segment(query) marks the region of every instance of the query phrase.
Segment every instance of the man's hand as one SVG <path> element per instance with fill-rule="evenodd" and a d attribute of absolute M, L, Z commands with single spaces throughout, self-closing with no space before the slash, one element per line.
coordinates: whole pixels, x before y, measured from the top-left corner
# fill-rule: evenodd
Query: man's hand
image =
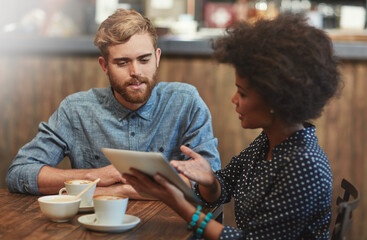
<path fill-rule="evenodd" d="M 94 195 L 109 194 L 115 194 L 127 196 L 129 199 L 148 200 L 157 200 L 153 198 L 149 198 L 143 197 L 130 185 L 128 184 L 117 183 L 119 184 L 115 184 L 105 187 L 97 187 Z"/>
<path fill-rule="evenodd" d="M 88 171 L 86 178 L 92 180 L 97 178 L 101 178 L 101 180 L 98 185 L 98 186 L 102 187 L 106 187 L 117 183 L 126 183 L 126 181 L 122 176 L 120 172 L 119 172 L 112 164 L 105 167 L 94 169 L 90 169 L 89 173 Z"/>
<path fill-rule="evenodd" d="M 113 165 L 109 165 L 101 168 L 93 169 L 60 169 L 48 166 L 42 167 L 38 175 L 38 189 L 41 194 L 57 194 L 59 190 L 64 186 L 64 182 L 71 179 L 82 179 L 94 181 L 98 178 L 102 180 L 98 183 L 97 187 L 105 187 L 113 185 L 117 183 L 125 183 L 125 180 L 117 169 Z"/>

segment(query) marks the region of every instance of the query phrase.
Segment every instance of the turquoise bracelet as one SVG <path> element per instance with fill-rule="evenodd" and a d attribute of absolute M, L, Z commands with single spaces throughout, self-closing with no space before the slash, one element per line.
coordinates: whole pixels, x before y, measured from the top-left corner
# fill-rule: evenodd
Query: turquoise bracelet
<path fill-rule="evenodd" d="M 187 229 L 191 231 L 191 229 L 192 231 L 194 227 L 199 219 L 200 212 L 202 209 L 203 208 L 199 205 L 198 205 L 196 213 L 192 216 L 192 221 L 188 224 Z"/>
<path fill-rule="evenodd" d="M 198 229 L 197 227 L 196 233 L 196 237 L 199 239 L 201 239 L 201 237 L 205 228 L 207 224 L 211 218 L 212 217 L 212 213 L 210 211 L 206 216 L 204 220 L 201 223 L 199 227 Z"/>

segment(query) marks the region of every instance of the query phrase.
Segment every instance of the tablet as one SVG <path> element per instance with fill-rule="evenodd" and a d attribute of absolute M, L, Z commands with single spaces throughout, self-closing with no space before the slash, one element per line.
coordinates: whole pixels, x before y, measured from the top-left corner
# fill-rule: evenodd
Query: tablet
<path fill-rule="evenodd" d="M 190 188 L 181 178 L 178 174 L 177 170 L 173 167 L 170 164 L 161 153 L 157 152 L 145 152 L 124 150 L 107 148 L 102 148 L 101 150 L 108 159 L 115 167 L 119 171 L 122 173 L 132 173 L 128 170 L 131 168 L 134 168 L 152 177 L 157 173 L 159 173 L 167 179 L 173 184 L 177 187 L 183 192 L 185 197 L 188 201 L 196 203 L 200 203 L 200 200 Z M 143 193 L 138 193 L 145 197 L 151 197 Z"/>

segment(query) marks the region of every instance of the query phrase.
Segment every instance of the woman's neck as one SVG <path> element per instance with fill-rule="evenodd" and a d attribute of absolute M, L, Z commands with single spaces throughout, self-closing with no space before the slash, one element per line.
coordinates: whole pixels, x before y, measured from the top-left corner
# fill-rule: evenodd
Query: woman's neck
<path fill-rule="evenodd" d="M 278 145 L 291 136 L 296 132 L 304 128 L 303 124 L 296 124 L 288 125 L 283 123 L 279 121 L 274 121 L 272 125 L 267 128 L 263 129 L 265 133 L 266 133 L 269 140 L 269 150 L 266 159 L 269 160 L 271 159 L 271 154 L 274 147 Z"/>

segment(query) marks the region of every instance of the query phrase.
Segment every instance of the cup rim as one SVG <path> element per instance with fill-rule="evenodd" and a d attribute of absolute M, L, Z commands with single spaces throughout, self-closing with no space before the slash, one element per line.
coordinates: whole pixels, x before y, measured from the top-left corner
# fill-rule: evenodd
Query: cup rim
<path fill-rule="evenodd" d="M 64 181 L 64 184 L 73 185 L 83 185 L 92 183 L 93 181 L 85 179 L 71 179 Z M 85 181 L 88 183 L 81 183 L 83 184 L 78 183 L 80 184 L 69 183 L 67 183 L 72 181 Z"/>
<path fill-rule="evenodd" d="M 75 196 L 73 195 L 46 195 L 48 196 L 43 196 L 38 198 L 38 201 L 43 203 L 50 204 L 62 204 L 73 203 L 80 202 L 81 200 L 81 198 L 73 200 L 74 201 L 60 202 L 54 202 L 46 201 L 50 199 L 61 198 L 70 198 Z"/>
<path fill-rule="evenodd" d="M 99 195 L 94 195 L 93 198 L 93 200 L 111 200 L 127 199 L 129 198 L 125 195 L 121 194 L 97 194 Z M 97 198 L 101 196 L 114 197 L 119 197 L 119 199 L 99 199 Z"/>

